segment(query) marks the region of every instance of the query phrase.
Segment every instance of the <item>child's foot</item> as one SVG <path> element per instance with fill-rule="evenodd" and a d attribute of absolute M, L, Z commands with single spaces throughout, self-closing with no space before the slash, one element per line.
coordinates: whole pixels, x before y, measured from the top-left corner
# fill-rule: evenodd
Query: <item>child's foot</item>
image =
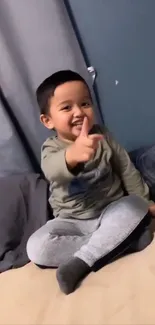
<path fill-rule="evenodd" d="M 58 269 L 56 274 L 57 278 L 60 288 L 65 294 L 69 294 L 72 293 L 79 282 L 81 280 L 91 271 L 90 267 L 82 260 L 76 257 L 73 257 L 72 259 L 65 263 L 60 265 Z"/>
<path fill-rule="evenodd" d="M 147 226 L 144 230 L 140 237 L 133 243 L 132 243 L 131 247 L 132 247 L 134 251 L 138 252 L 143 250 L 152 242 L 153 238 L 153 234 L 150 228 L 150 226 Z"/>
<path fill-rule="evenodd" d="M 139 252 L 143 250 L 152 242 L 153 238 L 153 233 L 151 229 L 150 230 L 150 226 L 147 226 L 142 233 L 138 239 L 131 243 L 130 247 L 128 247 L 128 249 L 124 252 L 128 254 L 128 253 L 132 253 Z"/>

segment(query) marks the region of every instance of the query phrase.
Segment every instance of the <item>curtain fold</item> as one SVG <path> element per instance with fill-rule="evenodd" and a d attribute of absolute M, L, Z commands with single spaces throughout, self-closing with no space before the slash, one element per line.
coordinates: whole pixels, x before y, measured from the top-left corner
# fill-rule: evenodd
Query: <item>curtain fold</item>
<path fill-rule="evenodd" d="M 7 103 L 5 99 L 1 89 L 0 90 L 0 177 L 9 175 L 10 174 L 14 173 L 14 174 L 18 173 L 31 172 L 33 171 L 33 167 L 25 149 L 23 151 L 23 144 L 21 138 L 20 138 L 15 126 L 14 121 L 15 120 L 11 119 L 7 112 Z"/>
<path fill-rule="evenodd" d="M 8 174 L 8 171 L 12 170 L 12 158 L 15 159 L 14 164 L 14 173 L 18 173 L 18 170 L 21 174 L 21 165 L 22 167 L 22 173 L 35 170 L 37 173 L 41 173 L 41 169 L 37 159 L 22 129 L 10 106 L 5 97 L 1 88 L 0 89 L 0 119 L 1 123 L 5 128 L 7 125 L 7 129 L 1 129 L 2 136 L 1 138 L 1 142 L 0 161 L 4 161 L 2 160 L 5 159 L 5 171 L 3 168 L 1 171 L 1 163 L 0 166 L 0 176 L 3 175 Z M 6 138 L 3 142 L 3 134 L 8 136 L 8 147 L 5 142 Z M 8 126 L 11 126 L 9 131 Z M 14 154 L 16 149 L 16 155 Z M 23 148 L 24 146 L 24 150 L 21 150 Z M 7 149 L 10 148 L 10 150 Z M 9 152 L 9 157 L 8 155 Z"/>

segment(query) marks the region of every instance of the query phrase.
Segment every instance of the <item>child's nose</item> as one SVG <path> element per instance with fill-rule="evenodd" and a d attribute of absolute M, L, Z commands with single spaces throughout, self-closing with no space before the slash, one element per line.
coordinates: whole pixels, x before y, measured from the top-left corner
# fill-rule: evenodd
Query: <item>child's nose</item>
<path fill-rule="evenodd" d="M 76 105 L 74 108 L 74 114 L 75 118 L 77 116 L 83 116 L 84 114 L 83 110 L 80 106 Z"/>

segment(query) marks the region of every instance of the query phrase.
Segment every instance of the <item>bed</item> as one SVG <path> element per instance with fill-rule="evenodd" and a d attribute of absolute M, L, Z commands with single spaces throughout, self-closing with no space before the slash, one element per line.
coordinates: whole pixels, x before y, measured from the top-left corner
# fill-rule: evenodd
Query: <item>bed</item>
<path fill-rule="evenodd" d="M 150 246 L 141 252 L 126 256 L 108 265 L 95 273 L 91 273 L 83 282 L 79 288 L 72 294 L 67 296 L 60 292 L 55 275 L 55 270 L 47 269 L 41 269 L 31 263 L 21 268 L 7 271 L 0 275 L 0 324 L 10 324 L 31 325 L 36 324 L 71 325 L 86 324 L 90 325 L 101 324 L 134 324 L 155 324 L 155 309 L 154 305 L 155 289 L 155 238 Z"/>

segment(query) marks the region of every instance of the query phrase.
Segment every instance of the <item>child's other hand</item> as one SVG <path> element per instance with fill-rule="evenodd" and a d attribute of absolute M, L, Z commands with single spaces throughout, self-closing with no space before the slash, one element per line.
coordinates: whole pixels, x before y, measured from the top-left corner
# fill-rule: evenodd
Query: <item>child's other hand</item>
<path fill-rule="evenodd" d="M 154 218 L 155 216 L 155 204 L 153 204 L 149 207 L 149 211 Z"/>
<path fill-rule="evenodd" d="M 66 153 L 66 161 L 69 166 L 73 168 L 74 167 L 80 162 L 86 162 L 93 158 L 98 145 L 98 142 L 103 139 L 103 136 L 100 134 L 95 134 L 89 135 L 89 129 L 88 120 L 86 116 L 83 121 L 82 129 L 81 130 L 80 134 L 73 144 L 69 147 L 67 148 Z"/>

